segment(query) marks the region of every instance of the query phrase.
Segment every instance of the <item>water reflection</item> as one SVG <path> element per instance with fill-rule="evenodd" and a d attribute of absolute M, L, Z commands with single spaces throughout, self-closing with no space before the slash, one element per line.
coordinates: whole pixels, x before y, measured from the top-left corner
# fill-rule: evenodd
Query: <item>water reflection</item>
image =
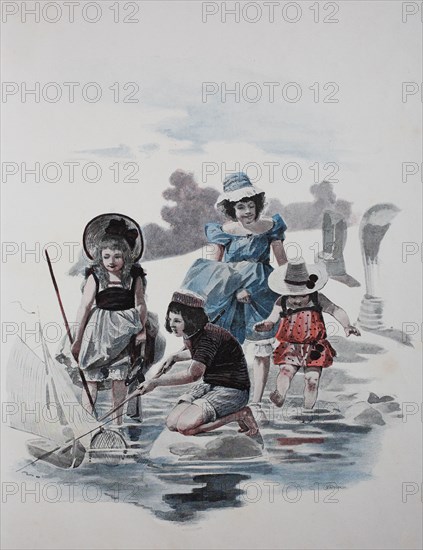
<path fill-rule="evenodd" d="M 161 519 L 172 521 L 182 522 L 191 521 L 195 519 L 198 513 L 214 509 L 242 507 L 243 501 L 239 498 L 243 492 L 239 485 L 243 481 L 250 479 L 250 476 L 238 474 L 202 474 L 191 477 L 192 483 L 201 486 L 192 488 L 187 487 L 187 479 L 181 479 L 180 483 L 185 490 L 180 492 L 163 494 L 163 502 L 169 506 L 170 510 L 154 510 L 155 515 Z"/>

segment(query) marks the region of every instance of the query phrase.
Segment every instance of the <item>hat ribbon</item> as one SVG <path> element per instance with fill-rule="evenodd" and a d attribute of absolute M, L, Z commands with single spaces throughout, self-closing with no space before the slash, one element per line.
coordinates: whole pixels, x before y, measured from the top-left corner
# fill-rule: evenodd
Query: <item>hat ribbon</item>
<path fill-rule="evenodd" d="M 123 218 L 119 219 L 121 220 L 111 219 L 108 226 L 105 230 L 105 234 L 112 236 L 118 236 L 124 238 L 127 242 L 131 249 L 134 249 L 138 235 L 138 231 L 135 229 L 129 229 Z"/>
<path fill-rule="evenodd" d="M 304 285 L 309 289 L 313 289 L 315 286 L 318 279 L 318 276 L 314 274 L 311 274 L 308 279 L 307 281 L 294 281 L 286 279 L 284 279 L 284 282 L 290 285 L 299 286 L 304 286 Z"/>

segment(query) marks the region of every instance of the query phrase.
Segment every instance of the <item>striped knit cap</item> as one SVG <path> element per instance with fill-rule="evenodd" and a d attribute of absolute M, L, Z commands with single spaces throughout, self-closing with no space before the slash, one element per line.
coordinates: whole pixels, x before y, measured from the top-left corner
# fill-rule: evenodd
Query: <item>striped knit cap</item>
<path fill-rule="evenodd" d="M 199 308 L 204 308 L 205 302 L 204 298 L 194 293 L 189 292 L 184 290 L 180 290 L 173 293 L 172 300 L 170 301 L 183 304 L 187 306 Z"/>

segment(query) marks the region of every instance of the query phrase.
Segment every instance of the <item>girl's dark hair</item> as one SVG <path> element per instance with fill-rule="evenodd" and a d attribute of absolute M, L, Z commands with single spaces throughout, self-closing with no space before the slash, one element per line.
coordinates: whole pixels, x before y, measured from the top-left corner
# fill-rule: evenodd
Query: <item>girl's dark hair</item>
<path fill-rule="evenodd" d="M 210 320 L 204 310 L 205 309 L 185 305 L 178 302 L 171 302 L 168 307 L 166 315 L 165 326 L 166 330 L 170 333 L 172 332 L 169 320 L 169 313 L 171 312 L 182 316 L 185 326 L 184 332 L 188 336 L 190 336 L 203 328 Z"/>
<path fill-rule="evenodd" d="M 238 201 L 232 201 L 226 200 L 222 201 L 220 208 L 226 216 L 233 220 L 236 220 L 235 209 L 235 205 L 240 202 L 246 203 L 252 201 L 255 203 L 256 211 L 256 221 L 265 207 L 265 194 L 266 193 L 262 192 L 255 195 L 248 197 L 243 198 Z"/>

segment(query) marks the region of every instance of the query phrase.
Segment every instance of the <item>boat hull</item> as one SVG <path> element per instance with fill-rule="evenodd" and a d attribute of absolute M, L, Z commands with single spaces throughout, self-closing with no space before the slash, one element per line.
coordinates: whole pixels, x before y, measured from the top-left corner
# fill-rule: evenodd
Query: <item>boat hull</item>
<path fill-rule="evenodd" d="M 26 442 L 26 445 L 29 453 L 35 458 L 64 469 L 75 468 L 81 465 L 85 456 L 85 448 L 78 442 L 63 450 L 57 449 L 57 445 L 55 442 L 42 438 L 37 439 L 32 439 Z"/>

